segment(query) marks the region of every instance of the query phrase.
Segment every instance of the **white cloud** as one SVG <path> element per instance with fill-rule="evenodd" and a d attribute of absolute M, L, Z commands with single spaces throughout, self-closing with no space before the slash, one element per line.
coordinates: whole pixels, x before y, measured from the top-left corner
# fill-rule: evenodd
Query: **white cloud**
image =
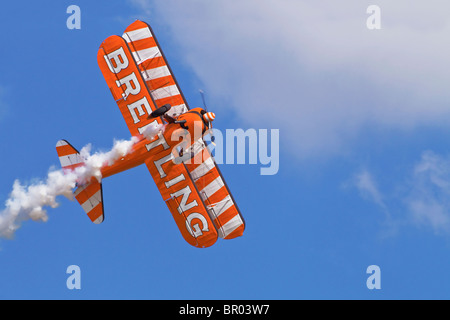
<path fill-rule="evenodd" d="M 374 177 L 369 171 L 363 170 L 357 173 L 351 181 L 351 184 L 357 188 L 363 198 L 379 206 L 382 211 L 386 213 L 386 218 L 385 225 L 389 227 L 393 230 L 401 226 L 412 225 L 429 229 L 438 234 L 450 234 L 450 156 L 446 157 L 442 156 L 430 151 L 422 152 L 420 160 L 401 182 L 391 183 L 390 189 L 386 188 L 382 191 L 378 186 Z"/>
<path fill-rule="evenodd" d="M 373 177 L 370 172 L 366 170 L 363 170 L 354 176 L 354 184 L 362 195 L 362 197 L 373 202 L 378 205 L 384 209 L 387 209 L 383 199 L 383 196 L 379 190 L 377 185 Z"/>
<path fill-rule="evenodd" d="M 415 167 L 411 182 L 411 190 L 405 200 L 411 218 L 415 224 L 430 226 L 436 233 L 445 232 L 450 232 L 450 157 L 443 157 L 429 151 L 423 153 L 420 161 Z"/>
<path fill-rule="evenodd" d="M 448 122 L 450 93 L 447 87 L 450 82 L 450 74 L 447 69 L 450 45 L 447 40 L 450 36 L 450 3 L 443 0 L 434 0 L 417 2 L 378 0 L 381 11 L 381 30 L 368 30 L 366 26 L 367 8 L 373 2 L 356 0 L 337 1 L 325 0 L 319 2 L 295 0 L 246 0 L 240 1 L 170 0 L 155 2 L 132 0 L 147 14 L 152 13 L 152 20 L 169 29 L 178 50 L 178 56 L 191 66 L 205 86 L 219 113 L 232 108 L 247 125 L 257 127 L 283 128 L 283 139 L 293 144 L 295 152 L 300 157 L 333 154 L 350 145 L 368 124 L 382 125 L 391 128 L 412 128 L 425 123 Z"/>

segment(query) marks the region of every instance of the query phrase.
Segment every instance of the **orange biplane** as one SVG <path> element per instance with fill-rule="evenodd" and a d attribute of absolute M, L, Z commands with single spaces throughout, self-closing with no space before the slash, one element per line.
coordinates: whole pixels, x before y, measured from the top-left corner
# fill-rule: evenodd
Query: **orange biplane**
<path fill-rule="evenodd" d="M 136 140 L 132 147 L 132 151 L 112 164 L 105 164 L 101 169 L 102 179 L 145 163 L 150 172 L 184 239 L 190 244 L 196 247 L 208 247 L 214 244 L 218 237 L 230 239 L 242 236 L 245 226 L 244 220 L 203 137 L 209 130 L 215 115 L 200 108 L 190 109 L 171 70 L 150 26 L 144 22 L 137 20 L 128 26 L 122 36 L 111 35 L 100 46 L 97 57 L 99 67 L 132 135 Z M 78 184 L 74 195 L 93 223 L 101 223 L 104 219 L 101 182 L 93 177 L 90 181 Z M 64 140 L 59 140 L 56 147 L 63 170 L 72 170 L 83 165 L 84 160 L 77 150 Z M 150 138 L 145 133 L 148 128 L 159 127 L 165 127 Z M 180 144 L 180 137 L 184 143 Z"/>

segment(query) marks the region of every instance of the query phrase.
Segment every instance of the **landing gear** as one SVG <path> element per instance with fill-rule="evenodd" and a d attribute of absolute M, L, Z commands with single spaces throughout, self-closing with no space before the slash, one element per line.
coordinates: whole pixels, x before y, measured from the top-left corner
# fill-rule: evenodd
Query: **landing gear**
<path fill-rule="evenodd" d="M 162 116 L 168 111 L 170 110 L 171 106 L 170 104 L 166 104 L 162 106 L 155 110 L 150 114 L 148 118 L 156 118 Z"/>

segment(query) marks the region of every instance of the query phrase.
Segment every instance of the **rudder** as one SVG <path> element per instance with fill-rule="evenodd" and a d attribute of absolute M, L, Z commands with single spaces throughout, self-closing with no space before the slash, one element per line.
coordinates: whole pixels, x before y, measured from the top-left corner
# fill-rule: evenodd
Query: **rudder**
<path fill-rule="evenodd" d="M 76 170 L 74 169 L 81 166 L 84 164 L 84 160 L 79 153 L 68 141 L 64 140 L 59 140 L 56 145 L 56 150 L 62 167 L 64 171 L 71 170 Z"/>

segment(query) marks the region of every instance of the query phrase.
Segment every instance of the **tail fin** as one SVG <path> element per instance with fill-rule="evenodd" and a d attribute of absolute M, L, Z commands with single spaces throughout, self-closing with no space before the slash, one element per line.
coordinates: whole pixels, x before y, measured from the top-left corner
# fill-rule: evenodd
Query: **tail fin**
<path fill-rule="evenodd" d="M 56 149 L 58 154 L 61 165 L 64 171 L 69 170 L 76 170 L 74 169 L 81 166 L 84 164 L 84 160 L 79 153 L 70 143 L 65 140 L 59 140 L 56 145 Z"/>
<path fill-rule="evenodd" d="M 104 219 L 104 211 L 102 198 L 102 184 L 93 177 L 90 182 L 78 186 L 74 193 L 75 197 L 93 223 L 100 224 Z M 56 148 L 62 167 L 64 171 L 72 171 L 79 167 L 84 165 L 84 159 L 74 147 L 70 143 L 65 140 L 61 140 L 56 143 Z"/>

